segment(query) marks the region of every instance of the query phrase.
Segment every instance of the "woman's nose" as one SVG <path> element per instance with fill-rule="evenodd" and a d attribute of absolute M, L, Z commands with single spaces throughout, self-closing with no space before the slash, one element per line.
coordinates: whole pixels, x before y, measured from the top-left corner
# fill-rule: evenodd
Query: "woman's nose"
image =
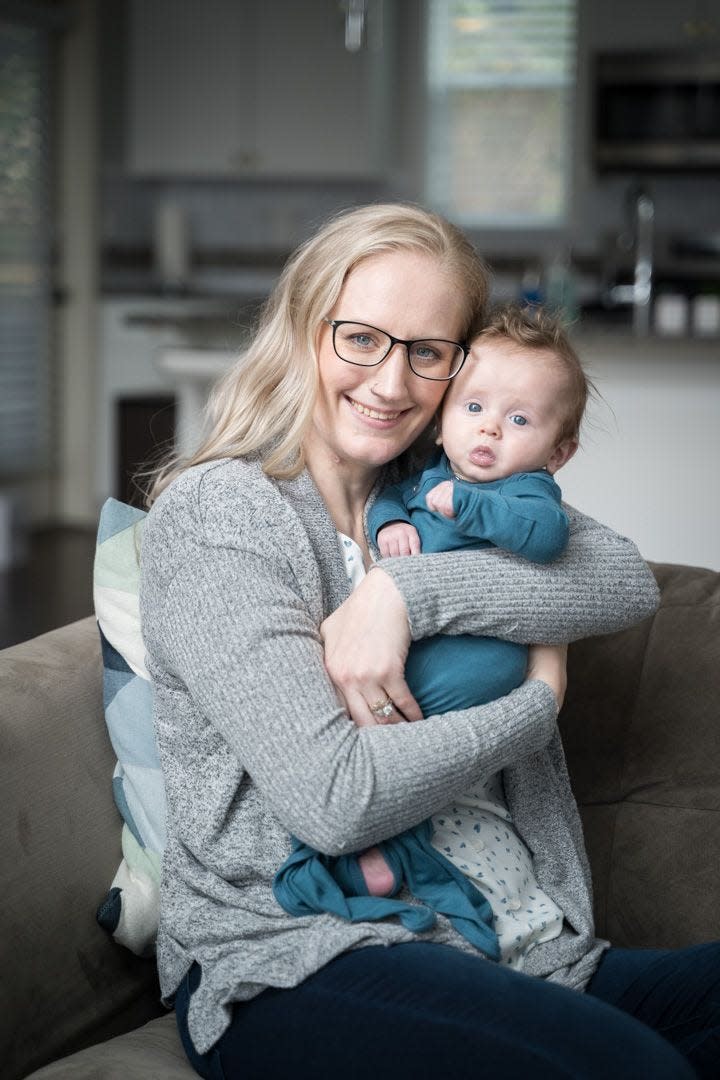
<path fill-rule="evenodd" d="M 410 373 L 409 364 L 405 345 L 395 344 L 381 363 L 375 370 L 375 377 L 371 384 L 371 390 L 379 396 L 386 398 L 396 398 L 404 395 L 407 389 L 407 383 Z"/>

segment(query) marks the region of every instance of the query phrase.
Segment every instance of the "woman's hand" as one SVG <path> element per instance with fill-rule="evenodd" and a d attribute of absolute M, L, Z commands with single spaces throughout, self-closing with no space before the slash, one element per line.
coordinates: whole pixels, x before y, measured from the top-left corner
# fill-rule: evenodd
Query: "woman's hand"
<path fill-rule="evenodd" d="M 526 680 L 538 679 L 547 683 L 555 695 L 559 710 L 562 706 L 567 685 L 567 645 L 532 645 L 529 649 L 529 656 Z"/>
<path fill-rule="evenodd" d="M 423 719 L 422 714 L 404 679 L 404 667 L 410 643 L 410 633 L 406 608 L 400 592 L 390 577 L 379 568 L 373 568 L 343 604 L 322 623 L 320 630 L 324 646 L 325 665 L 331 680 L 342 696 L 351 719 L 359 726 Z M 372 711 L 379 708 L 389 699 L 394 709 L 386 716 Z"/>

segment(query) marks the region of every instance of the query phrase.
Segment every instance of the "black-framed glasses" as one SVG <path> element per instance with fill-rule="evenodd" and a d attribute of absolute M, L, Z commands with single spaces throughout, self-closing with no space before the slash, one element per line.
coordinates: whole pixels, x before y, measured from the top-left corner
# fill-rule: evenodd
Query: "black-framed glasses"
<path fill-rule="evenodd" d="M 459 372 L 467 356 L 468 349 L 459 342 L 442 339 L 427 339 L 407 340 L 399 339 L 374 326 L 349 320 L 333 320 L 325 318 L 325 322 L 332 328 L 334 351 L 341 360 L 359 366 L 369 367 L 378 365 L 387 357 L 394 346 L 399 344 L 405 346 L 410 369 L 419 377 L 437 381 L 449 381 Z"/>

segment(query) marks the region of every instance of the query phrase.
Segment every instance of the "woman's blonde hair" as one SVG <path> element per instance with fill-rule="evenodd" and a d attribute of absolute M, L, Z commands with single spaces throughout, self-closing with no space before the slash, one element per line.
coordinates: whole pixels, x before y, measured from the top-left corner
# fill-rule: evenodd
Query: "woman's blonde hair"
<path fill-rule="evenodd" d="M 151 485 L 145 499 L 148 505 L 184 470 L 200 463 L 223 458 L 259 454 L 265 472 L 276 479 L 297 476 L 304 467 L 303 441 L 311 419 L 318 388 L 316 340 L 321 321 L 329 314 L 337 300 L 348 273 L 363 260 L 379 254 L 401 251 L 422 252 L 438 260 L 440 267 L 456 281 L 466 300 L 463 340 L 471 325 L 484 314 L 488 292 L 488 270 L 461 231 L 438 215 L 414 205 L 398 203 L 371 205 L 342 212 L 330 220 L 290 257 L 273 292 L 264 305 L 253 340 L 244 355 L 215 386 L 206 409 L 205 436 L 196 451 L 186 459 L 175 454 L 150 475 Z"/>

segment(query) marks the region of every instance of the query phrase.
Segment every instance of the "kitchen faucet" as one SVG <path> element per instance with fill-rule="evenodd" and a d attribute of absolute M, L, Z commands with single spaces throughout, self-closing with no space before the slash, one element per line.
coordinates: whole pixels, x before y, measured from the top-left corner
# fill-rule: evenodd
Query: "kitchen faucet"
<path fill-rule="evenodd" d="M 628 207 L 632 221 L 632 228 L 629 246 L 634 252 L 633 284 L 615 284 L 609 288 L 606 295 L 608 303 L 612 306 L 623 304 L 632 304 L 633 330 L 637 336 L 646 336 L 650 331 L 650 306 L 652 295 L 654 222 L 654 201 L 645 189 L 633 186 L 628 193 Z"/>

